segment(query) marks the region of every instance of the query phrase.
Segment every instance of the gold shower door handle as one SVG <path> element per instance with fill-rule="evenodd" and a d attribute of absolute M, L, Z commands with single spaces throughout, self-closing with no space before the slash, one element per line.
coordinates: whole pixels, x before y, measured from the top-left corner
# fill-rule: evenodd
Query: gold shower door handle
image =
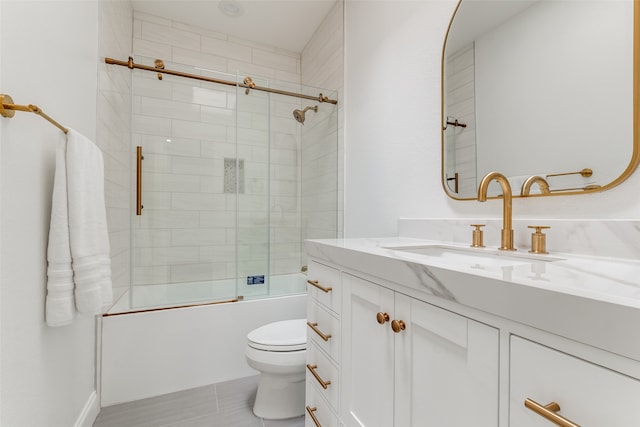
<path fill-rule="evenodd" d="M 317 328 L 318 323 L 316 322 L 312 323 L 308 321 L 307 320 L 307 325 L 318 335 L 326 342 L 333 336 L 330 334 L 324 334 L 321 330 Z"/>
<path fill-rule="evenodd" d="M 142 147 L 137 145 L 136 150 L 136 215 L 141 216 L 143 207 L 142 202 L 142 161 L 144 157 L 142 153 Z"/>
<path fill-rule="evenodd" d="M 558 411 L 560 411 L 560 407 L 558 403 L 552 402 L 546 405 L 542 405 L 536 402 L 529 398 L 526 398 L 524 404 L 528 409 L 530 409 L 548 420 L 561 427 L 580 427 L 580 425 L 573 422 L 557 414 Z"/>
<path fill-rule="evenodd" d="M 326 293 L 327 293 L 333 290 L 332 289 L 331 287 L 325 287 L 321 286 L 317 280 L 307 280 L 307 283 L 317 288 Z"/>
<path fill-rule="evenodd" d="M 322 427 L 318 420 L 315 416 L 314 412 L 318 411 L 317 410 L 317 408 L 315 407 L 306 406 L 306 409 L 311 418 L 314 423 L 316 427 Z"/>
<path fill-rule="evenodd" d="M 326 390 L 331 383 L 330 379 L 326 381 L 322 379 L 316 371 L 318 367 L 317 365 L 313 365 L 307 364 L 307 368 L 312 374 L 322 387 Z"/>

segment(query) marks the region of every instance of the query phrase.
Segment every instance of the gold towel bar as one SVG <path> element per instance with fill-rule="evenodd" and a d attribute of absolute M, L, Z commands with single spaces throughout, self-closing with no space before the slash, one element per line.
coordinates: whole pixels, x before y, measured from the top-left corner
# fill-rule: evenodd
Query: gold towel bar
<path fill-rule="evenodd" d="M 69 130 L 63 126 L 49 116 L 41 110 L 38 106 L 30 104 L 25 106 L 26 105 L 19 105 L 12 103 L 14 102 L 11 96 L 4 94 L 0 94 L 0 101 L 1 105 L 0 110 L 0 116 L 7 118 L 12 118 L 14 115 L 16 110 L 21 111 L 34 113 L 42 117 L 58 128 L 66 134 Z"/>
<path fill-rule="evenodd" d="M 552 174 L 547 174 L 545 178 L 558 176 L 575 175 L 579 174 L 583 177 L 588 177 L 592 176 L 593 172 L 592 169 L 586 168 L 582 169 L 581 171 L 562 173 Z"/>

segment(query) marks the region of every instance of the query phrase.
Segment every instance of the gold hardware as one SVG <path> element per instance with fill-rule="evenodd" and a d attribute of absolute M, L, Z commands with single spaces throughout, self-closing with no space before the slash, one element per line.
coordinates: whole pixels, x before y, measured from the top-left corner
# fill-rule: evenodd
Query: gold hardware
<path fill-rule="evenodd" d="M 468 124 L 460 123 L 456 118 L 455 121 L 446 121 L 446 125 L 443 128 L 443 130 L 446 130 L 449 125 L 451 125 L 455 127 L 459 127 L 466 128 Z"/>
<path fill-rule="evenodd" d="M 540 176 L 534 175 L 526 179 L 522 186 L 521 191 L 521 196 L 529 196 L 532 185 L 536 183 L 539 185 L 542 194 L 549 195 L 551 191 L 550 191 L 548 182 Z"/>
<path fill-rule="evenodd" d="M 389 314 L 385 312 L 378 312 L 376 316 L 377 322 L 382 325 L 390 320 Z"/>
<path fill-rule="evenodd" d="M 476 228 L 474 229 L 472 233 L 472 242 L 471 247 L 485 247 L 483 243 L 483 230 L 480 228 L 485 226 L 485 224 L 471 224 L 471 226 Z"/>
<path fill-rule="evenodd" d="M 588 168 L 585 168 L 579 171 L 563 173 L 552 174 L 548 174 L 547 173 L 546 178 L 559 176 L 574 175 L 578 174 L 582 176 L 583 177 L 591 177 L 593 173 L 592 169 Z"/>
<path fill-rule="evenodd" d="M 136 150 L 136 211 L 136 215 L 141 216 L 143 207 L 142 202 L 142 161 L 144 157 L 142 153 L 142 147 L 137 145 Z"/>
<path fill-rule="evenodd" d="M 214 305 L 230 303 L 234 303 L 239 301 L 244 298 L 240 296 L 238 297 L 226 300 L 217 301 L 201 303 L 196 303 L 181 305 L 177 305 L 162 307 L 146 309 L 135 310 L 131 310 L 113 313 L 106 313 L 102 314 L 102 317 L 107 317 L 120 316 L 130 314 L 144 313 L 168 310 L 172 310 L 184 308 Z"/>
<path fill-rule="evenodd" d="M 14 117 L 15 113 L 14 109 L 11 108 L 5 109 L 5 102 L 6 100 L 6 104 L 10 105 L 14 102 L 10 95 L 8 95 L 0 94 L 0 113 L 3 117 L 7 118 L 11 118 Z"/>
<path fill-rule="evenodd" d="M 457 193 L 459 192 L 459 173 L 457 172 L 455 172 L 453 177 L 448 177 L 447 176 L 446 181 L 454 181 L 454 192 Z"/>
<path fill-rule="evenodd" d="M 325 287 L 321 286 L 317 280 L 307 280 L 307 283 L 317 288 L 326 293 L 327 293 L 333 290 L 332 289 L 331 287 Z"/>
<path fill-rule="evenodd" d="M 331 381 L 327 380 L 328 381 L 323 380 L 317 373 L 316 370 L 318 367 L 317 365 L 313 365 L 307 364 L 307 368 L 324 389 L 326 390 L 331 383 Z"/>
<path fill-rule="evenodd" d="M 531 233 L 531 248 L 530 253 L 539 254 L 549 254 L 546 250 L 546 235 L 541 231 L 544 229 L 549 229 L 551 226 L 528 226 L 528 228 L 535 229 L 535 233 Z"/>
<path fill-rule="evenodd" d="M 19 111 L 35 113 L 51 123 L 67 135 L 68 129 L 63 126 L 42 111 L 38 106 L 32 104 L 26 105 L 28 106 L 14 104 L 11 96 L 4 94 L 0 94 L 0 116 L 7 118 L 13 118 L 16 110 Z"/>
<path fill-rule="evenodd" d="M 315 407 L 306 406 L 306 409 L 311 418 L 314 423 L 316 427 L 322 427 L 317 418 L 315 417 L 314 412 L 318 411 L 317 410 L 317 408 Z"/>
<path fill-rule="evenodd" d="M 526 398 L 524 404 L 527 408 L 535 412 L 541 416 L 561 427 L 579 427 L 581 426 L 557 414 L 560 410 L 560 406 L 556 402 L 552 402 L 546 405 L 542 405 L 536 402 L 529 398 Z"/>
<path fill-rule="evenodd" d="M 165 66 L 164 62 L 160 59 L 156 59 L 154 62 L 155 68 L 160 69 L 164 69 L 165 67 Z M 162 81 L 163 77 L 162 73 L 158 72 L 157 74 L 157 78 Z"/>
<path fill-rule="evenodd" d="M 330 334 L 325 334 L 317 328 L 318 323 L 312 323 L 308 321 L 307 320 L 307 325 L 317 334 L 326 342 L 333 336 Z"/>
<path fill-rule="evenodd" d="M 308 267 L 307 265 L 303 265 L 301 268 L 301 272 L 305 273 L 306 272 L 308 271 Z"/>
<path fill-rule="evenodd" d="M 334 101 L 328 100 L 330 99 L 326 96 L 322 96 L 324 95 L 321 93 L 320 93 L 317 100 L 321 103 L 326 102 L 334 103 L 332 102 Z M 316 111 L 317 113 L 317 110 Z"/>
<path fill-rule="evenodd" d="M 256 87 L 256 86 L 251 77 L 247 76 L 248 77 L 245 77 L 243 81 L 246 88 L 245 93 L 247 96 L 250 92 L 250 89 L 252 89 Z"/>
<path fill-rule="evenodd" d="M 125 66 L 131 69 L 138 69 L 187 78 L 230 86 L 248 87 L 243 83 L 237 83 L 232 81 L 222 80 L 194 74 L 181 72 L 168 69 L 164 69 L 160 70 L 156 68 L 134 63 L 133 58 L 129 57 L 128 61 L 121 61 L 106 57 L 104 63 L 112 65 Z M 338 104 L 338 100 L 333 100 L 326 97 L 322 97 L 322 101 L 320 101 L 318 97 L 270 88 L 257 86 L 249 88 L 251 89 L 266 92 L 301 98 L 315 101 L 325 102 L 333 104 Z"/>
<path fill-rule="evenodd" d="M 391 323 L 391 325 L 393 332 L 398 333 L 406 329 L 406 325 L 404 321 L 402 320 L 393 320 Z"/>
<path fill-rule="evenodd" d="M 512 191 L 508 179 L 502 174 L 498 172 L 490 172 L 482 179 L 479 186 L 477 200 L 484 203 L 487 199 L 487 190 L 491 181 L 495 180 L 500 184 L 503 195 L 503 226 L 501 234 L 501 243 L 500 250 L 515 250 L 513 242 L 514 241 L 512 225 Z"/>

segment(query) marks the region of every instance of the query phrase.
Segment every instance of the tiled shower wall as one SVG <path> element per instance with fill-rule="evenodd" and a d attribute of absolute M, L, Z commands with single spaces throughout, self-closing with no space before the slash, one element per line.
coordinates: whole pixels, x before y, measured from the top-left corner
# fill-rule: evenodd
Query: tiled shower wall
<path fill-rule="evenodd" d="M 165 76 L 161 82 L 153 73 L 138 73 L 134 87 L 134 145 L 142 145 L 145 151 L 144 170 L 145 193 L 144 214 L 134 220 L 134 254 L 133 284 L 144 284 L 183 282 L 234 278 L 238 267 L 239 276 L 267 274 L 267 259 L 271 274 L 291 273 L 300 270 L 300 229 L 299 204 L 300 126 L 292 117 L 292 110 L 301 106 L 299 99 L 253 91 L 247 96 L 242 90 L 236 99 L 235 88 Z M 134 19 L 134 52 L 137 62 L 158 58 L 229 74 L 209 73 L 215 77 L 234 81 L 236 70 L 253 77 L 258 85 L 300 91 L 300 55 L 136 12 Z M 225 185 L 225 160 L 228 168 L 236 158 L 242 161 L 244 182 L 237 184 L 241 190 L 237 197 L 230 189 L 229 175 Z M 236 118 L 238 127 L 238 143 L 236 147 Z"/>
<path fill-rule="evenodd" d="M 454 172 L 458 172 L 459 180 L 459 197 L 473 197 L 477 190 L 476 163 L 475 123 L 474 45 L 470 44 L 454 53 L 447 58 L 447 65 L 446 94 L 447 98 L 446 115 L 451 118 L 467 125 L 467 128 L 448 126 L 445 135 L 445 146 L 448 176 L 452 177 Z"/>
<path fill-rule="evenodd" d="M 130 278 L 130 197 L 131 139 L 130 135 L 131 121 L 131 81 L 129 69 L 105 64 L 103 60 L 104 56 L 119 59 L 125 58 L 130 54 L 132 45 L 132 6 L 126 2 L 100 1 L 99 6 L 99 87 L 97 107 L 97 119 L 96 142 L 103 152 L 105 168 L 105 199 L 111 251 L 112 282 L 114 287 L 123 290 L 129 286 Z"/>
<path fill-rule="evenodd" d="M 320 104 L 320 109 L 332 110 L 338 108 L 337 114 L 327 115 L 325 120 L 311 122 L 302 129 L 301 183 L 302 187 L 301 195 L 302 231 L 303 238 L 331 238 L 342 235 L 343 200 L 343 130 L 344 44 L 343 20 L 344 16 L 344 1 L 338 0 L 314 34 L 302 53 L 302 83 L 310 86 L 334 89 L 337 93 L 338 105 L 330 107 Z"/>

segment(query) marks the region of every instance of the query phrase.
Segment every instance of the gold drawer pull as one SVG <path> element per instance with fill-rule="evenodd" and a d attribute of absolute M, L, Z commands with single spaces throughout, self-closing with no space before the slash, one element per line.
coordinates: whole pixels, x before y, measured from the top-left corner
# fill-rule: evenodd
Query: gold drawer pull
<path fill-rule="evenodd" d="M 311 418 L 314 423 L 316 427 L 322 427 L 318 420 L 315 416 L 314 412 L 317 411 L 317 408 L 315 407 L 306 406 L 306 409 Z"/>
<path fill-rule="evenodd" d="M 324 287 L 319 284 L 317 280 L 307 280 L 307 283 L 317 288 L 326 293 L 327 293 L 333 290 L 332 289 L 331 287 Z"/>
<path fill-rule="evenodd" d="M 331 381 L 325 381 L 317 374 L 316 370 L 318 367 L 317 365 L 313 365 L 307 364 L 307 368 L 324 389 L 326 390 L 331 383 Z"/>
<path fill-rule="evenodd" d="M 312 323 L 307 321 L 307 325 L 317 334 L 326 342 L 333 336 L 330 334 L 325 334 L 317 328 L 318 323 Z"/>
<path fill-rule="evenodd" d="M 390 317 L 388 313 L 384 312 L 378 312 L 376 316 L 376 319 L 378 323 L 382 325 L 390 320 Z"/>
<path fill-rule="evenodd" d="M 561 427 L 580 427 L 580 425 L 573 422 L 557 414 L 558 411 L 560 411 L 560 406 L 556 402 L 552 402 L 546 405 L 542 405 L 536 402 L 529 398 L 526 398 L 524 404 L 527 408 L 535 412 L 541 416 Z"/>
<path fill-rule="evenodd" d="M 393 332 L 398 333 L 406 329 L 406 325 L 404 321 L 402 320 L 393 320 L 391 323 L 391 325 Z"/>

